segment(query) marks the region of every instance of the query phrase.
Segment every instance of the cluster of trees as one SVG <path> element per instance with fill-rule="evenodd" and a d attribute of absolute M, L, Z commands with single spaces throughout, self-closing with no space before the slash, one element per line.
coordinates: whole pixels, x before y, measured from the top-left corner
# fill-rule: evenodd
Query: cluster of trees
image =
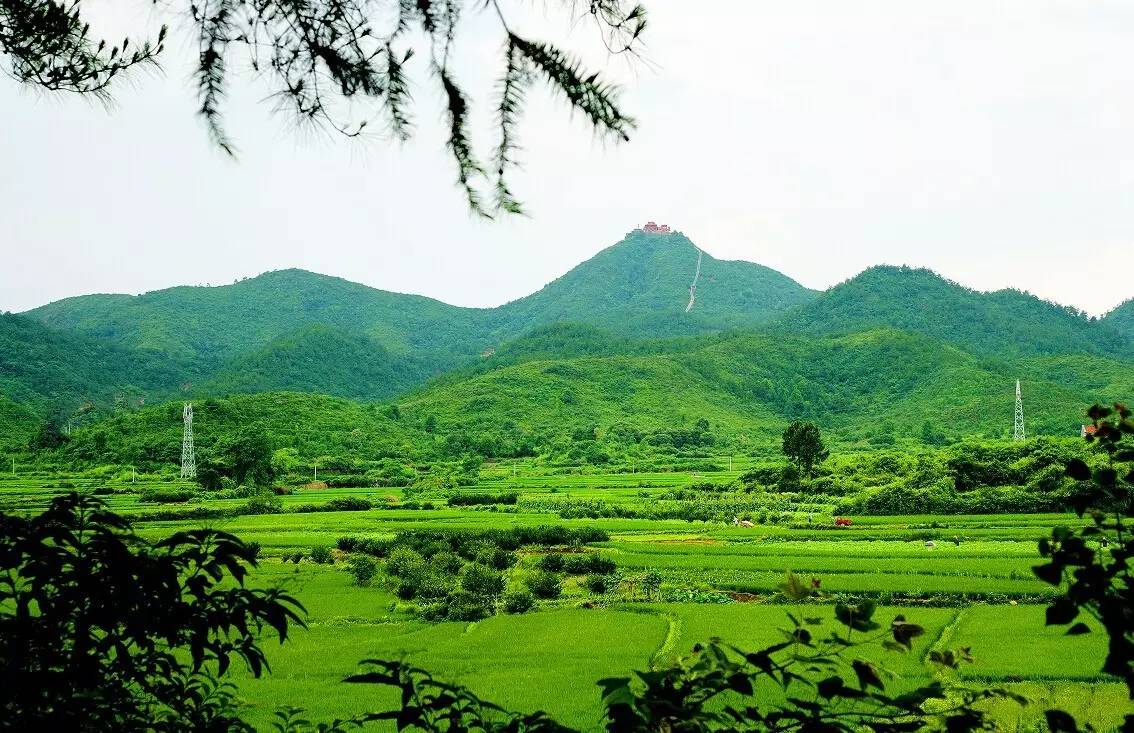
<path fill-rule="evenodd" d="M 531 609 L 537 599 L 551 599 L 559 596 L 562 584 L 559 572 L 566 569 L 563 559 L 556 571 L 542 565 L 536 570 L 523 573 L 523 582 L 509 587 L 508 576 L 518 563 L 517 549 L 524 547 L 579 546 L 608 539 L 602 531 L 549 526 L 473 532 L 404 531 L 387 541 L 347 537 L 339 538 L 338 549 L 354 555 L 353 566 L 364 569 L 365 582 L 370 582 L 374 569 L 372 557 L 384 560 L 383 570 L 393 591 L 401 599 L 415 602 L 425 619 L 475 621 L 502 611 L 509 613 L 521 613 Z M 574 559 L 570 571 L 591 572 L 593 568 L 607 569 L 607 562 L 589 554 L 585 568 Z"/>

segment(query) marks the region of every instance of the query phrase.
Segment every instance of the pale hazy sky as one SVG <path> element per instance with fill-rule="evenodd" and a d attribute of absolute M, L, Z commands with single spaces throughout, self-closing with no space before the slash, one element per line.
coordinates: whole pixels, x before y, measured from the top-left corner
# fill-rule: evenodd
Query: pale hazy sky
<path fill-rule="evenodd" d="M 648 219 L 669 222 L 715 257 L 759 261 L 812 287 L 825 288 L 877 263 L 923 265 L 979 290 L 1015 286 L 1098 315 L 1134 294 L 1134 9 L 1127 0 L 755 0 L 687 2 L 645 0 L 651 15 L 643 64 L 599 55 L 588 30 L 548 18 L 518 19 L 536 34 L 548 26 L 624 85 L 624 105 L 642 124 L 629 145 L 604 145 L 541 88 L 533 91 L 522 131 L 524 171 L 513 180 L 532 217 L 491 223 L 469 217 L 444 150 L 438 96 L 424 83 L 416 89 L 418 136 L 405 147 L 302 133 L 260 103 L 263 87 L 235 87 L 227 124 L 242 153 L 235 163 L 212 148 L 198 119 L 187 65 L 193 46 L 175 39 L 163 75 L 142 75 L 120 89 L 113 110 L 83 99 L 45 95 L 0 76 L 0 167 L 0 310 L 23 310 L 61 297 L 92 292 L 140 292 L 180 284 L 222 284 L 270 269 L 301 267 L 391 290 L 420 293 L 461 305 L 495 305 L 532 292 Z M 491 58 L 491 64 L 462 78 L 479 103 L 477 127 L 491 143 L 491 74 L 498 67 L 499 39 L 487 17 L 470 21 L 458 39 L 464 60 Z M 85 4 L 107 28 L 146 27 L 154 6 L 147 0 L 88 0 Z"/>

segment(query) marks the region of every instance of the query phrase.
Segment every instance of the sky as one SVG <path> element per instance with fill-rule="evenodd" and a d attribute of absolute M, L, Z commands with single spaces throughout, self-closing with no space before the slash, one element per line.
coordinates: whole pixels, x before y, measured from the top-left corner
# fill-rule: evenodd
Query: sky
<path fill-rule="evenodd" d="M 440 99 L 424 74 L 414 73 L 415 138 L 403 145 L 376 135 L 353 141 L 302 128 L 263 101 L 268 89 L 245 75 L 232 85 L 224 115 L 240 156 L 232 161 L 212 146 L 198 117 L 190 72 L 195 46 L 175 31 L 163 70 L 130 77 L 109 107 L 93 100 L 47 94 L 0 75 L 4 130 L 0 138 L 0 310 L 20 311 L 71 295 L 99 292 L 137 293 L 182 284 L 224 284 L 268 270 L 299 267 L 394 291 L 418 293 L 459 305 L 494 306 L 533 292 L 650 219 L 671 224 L 716 258 L 758 261 L 814 288 L 827 288 L 877 263 L 921 265 L 981 291 L 1013 286 L 1098 316 L 1134 295 L 1134 9 L 1126 0 L 714 0 L 704 3 L 645 0 L 651 19 L 638 60 L 607 55 L 590 27 L 539 4 L 504 2 L 519 32 L 567 45 L 622 88 L 622 104 L 640 123 L 629 144 L 599 140 L 562 100 L 535 86 L 520 129 L 523 167 L 512 180 L 530 215 L 485 222 L 469 215 L 445 150 Z M 493 17 L 472 12 L 457 37 L 458 75 L 474 99 L 473 127 L 482 152 L 492 144 L 493 81 L 500 67 L 500 31 Z M 149 0 L 86 0 L 96 31 L 151 30 L 160 18 Z"/>

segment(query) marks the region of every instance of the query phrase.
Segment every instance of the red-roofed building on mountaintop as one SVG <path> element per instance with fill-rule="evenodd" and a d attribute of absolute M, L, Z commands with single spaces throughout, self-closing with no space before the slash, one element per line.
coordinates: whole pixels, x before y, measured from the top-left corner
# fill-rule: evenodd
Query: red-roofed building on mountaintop
<path fill-rule="evenodd" d="M 1081 425 L 1081 437 L 1084 438 L 1095 434 L 1097 430 L 1096 425 Z"/>
<path fill-rule="evenodd" d="M 641 229 L 644 233 L 650 234 L 671 233 L 671 228 L 667 224 L 658 224 L 653 221 L 648 221 Z"/>

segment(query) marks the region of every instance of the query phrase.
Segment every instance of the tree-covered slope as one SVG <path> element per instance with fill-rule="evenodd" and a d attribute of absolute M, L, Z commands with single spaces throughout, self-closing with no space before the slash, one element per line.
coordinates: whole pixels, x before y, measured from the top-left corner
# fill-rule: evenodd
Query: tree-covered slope
<path fill-rule="evenodd" d="M 444 379 L 398 402 L 404 417 L 416 425 L 432 419 L 442 431 L 460 427 L 486 431 L 513 424 L 530 431 L 568 433 L 590 424 L 602 430 L 628 426 L 641 430 L 687 428 L 700 418 L 744 442 L 773 443 L 788 420 L 807 418 L 851 441 L 918 433 L 928 421 L 936 431 L 954 438 L 974 434 L 1001 437 L 1011 433 L 1015 378 L 1023 378 L 1029 429 L 1039 434 L 1076 435 L 1083 406 L 1095 400 L 1118 399 L 1134 394 L 1134 365 L 1096 356 L 1084 368 L 1108 375 L 1103 380 L 1079 377 L 1072 363 L 1061 371 L 1053 358 L 1024 357 L 997 362 L 922 335 L 884 329 L 838 337 L 791 337 L 771 333 L 702 338 L 680 343 L 657 342 L 657 353 L 616 353 L 617 338 L 606 354 L 592 333 L 586 356 L 548 360 L 536 352 L 463 377 Z"/>
<path fill-rule="evenodd" d="M 784 315 L 774 324 L 777 331 L 800 334 L 846 334 L 886 327 L 925 334 L 959 346 L 975 354 L 999 356 L 1043 354 L 1099 354 L 1129 356 L 1132 352 L 1131 341 L 1109 326 L 1070 308 L 1062 307 L 1017 290 L 1003 290 L 990 293 L 977 292 L 947 280 L 926 269 L 878 265 L 834 287 L 807 304 Z"/>
<path fill-rule="evenodd" d="M 182 359 L 192 359 L 211 369 L 232 358 L 252 352 L 306 325 L 323 325 L 370 337 L 395 353 L 414 353 L 449 365 L 459 356 L 475 354 L 481 347 L 477 337 L 484 314 L 478 310 L 455 307 L 426 297 L 387 292 L 337 278 L 294 269 L 270 272 L 229 285 L 216 287 L 178 287 L 137 295 L 92 295 L 66 299 L 29 311 L 27 315 L 53 327 L 71 329 L 124 346 L 159 350 Z"/>
<path fill-rule="evenodd" d="M 609 247 L 534 294 L 495 309 L 491 316 L 495 332 L 514 335 L 538 325 L 564 321 L 586 323 L 624 335 L 659 336 L 702 333 L 732 328 L 748 328 L 761 324 L 787 309 L 813 299 L 815 293 L 780 273 L 752 262 L 719 260 L 702 253 L 699 276 L 697 272 L 699 249 L 681 233 L 649 234 L 635 230 L 614 246 Z M 697 279 L 696 300 L 688 313 L 690 286 Z"/>
<path fill-rule="evenodd" d="M 634 353 L 618 353 L 620 337 L 609 337 L 608 353 L 600 356 L 602 334 L 590 333 L 586 353 L 570 358 L 539 358 L 538 351 L 474 372 L 446 376 L 388 406 L 299 393 L 272 393 L 195 401 L 196 428 L 203 451 L 220 437 L 251 425 L 269 435 L 274 449 L 288 449 L 305 460 L 324 455 L 366 462 L 393 455 L 412 460 L 450 459 L 477 452 L 489 457 L 544 455 L 581 461 L 600 454 L 647 457 L 681 448 L 687 457 L 725 452 L 776 453 L 783 428 L 793 419 L 815 420 L 835 445 L 887 445 L 906 440 L 1010 437 L 1016 378 L 1022 379 L 1028 435 L 1076 437 L 1084 404 L 1134 397 L 1134 364 L 1097 356 L 1045 356 L 998 360 L 979 357 L 923 335 L 882 329 L 839 337 L 789 337 L 773 334 L 723 335 L 657 342 L 654 353 L 637 343 Z M 171 403 L 121 414 L 75 432 L 63 453 L 76 461 L 175 463 L 179 455 L 180 403 Z"/>
<path fill-rule="evenodd" d="M 192 372 L 159 352 L 118 347 L 80 334 L 54 330 L 26 317 L 10 314 L 0 314 L 0 396 L 41 414 L 54 409 L 72 411 L 85 404 L 92 406 L 117 402 L 135 404 L 175 394 L 182 383 L 191 377 Z"/>
<path fill-rule="evenodd" d="M 429 365 L 413 355 L 395 354 L 370 337 L 323 325 L 309 325 L 273 340 L 253 352 L 237 356 L 225 364 L 204 383 L 193 390 L 195 394 L 214 395 L 282 391 L 320 393 L 363 400 L 390 398 L 423 381 L 431 372 Z"/>
<path fill-rule="evenodd" d="M 1126 301 L 1112 310 L 1103 318 L 1103 322 L 1115 330 L 1123 334 L 1132 342 L 1134 342 L 1134 298 Z"/>
<path fill-rule="evenodd" d="M 0 450 L 6 451 L 13 450 L 22 450 L 27 447 L 29 439 L 33 436 L 40 424 L 40 419 L 28 408 L 0 394 Z"/>
<path fill-rule="evenodd" d="M 251 428 L 267 435 L 273 448 L 310 459 L 328 455 L 374 460 L 389 455 L 416 456 L 428 442 L 390 418 L 381 406 L 360 404 L 346 399 L 296 393 L 264 393 L 194 401 L 194 435 L 199 454 L 206 455 L 213 444 L 223 437 Z M 149 465 L 178 463 L 181 455 L 182 404 L 175 402 L 119 414 L 73 433 L 60 455 L 84 462 Z"/>

